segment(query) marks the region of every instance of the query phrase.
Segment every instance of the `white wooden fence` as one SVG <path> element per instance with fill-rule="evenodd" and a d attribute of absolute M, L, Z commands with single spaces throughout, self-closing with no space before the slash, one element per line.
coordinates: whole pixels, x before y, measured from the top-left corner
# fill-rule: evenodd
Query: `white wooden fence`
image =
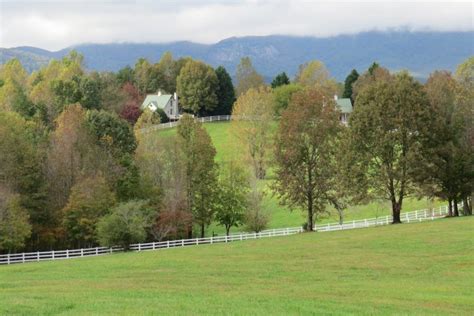
<path fill-rule="evenodd" d="M 152 132 L 158 130 L 171 128 L 175 127 L 179 125 L 179 121 L 174 121 L 172 122 L 164 123 L 151 126 L 152 127 L 145 128 L 140 130 L 141 133 L 145 133 Z M 201 117 L 195 119 L 202 123 L 208 122 L 229 121 L 231 120 L 231 115 L 218 115 L 216 116 Z"/>
<path fill-rule="evenodd" d="M 135 251 L 155 250 L 189 246 L 233 242 L 270 237 L 285 236 L 302 233 L 303 227 L 294 227 L 292 228 L 272 229 L 263 231 L 258 233 L 242 233 L 232 234 L 228 236 L 221 236 L 175 240 L 156 242 L 134 244 L 130 245 L 130 250 Z M 94 248 L 52 251 L 9 254 L 0 255 L 0 265 L 5 264 L 21 263 L 76 258 L 80 257 L 104 255 L 124 251 L 119 247 L 98 247 Z M 392 220 L 392 216 L 388 215 L 382 217 L 350 221 L 343 224 L 336 223 L 320 224 L 314 226 L 316 231 L 323 232 L 361 228 L 390 224 Z M 406 223 L 419 222 L 443 217 L 448 214 L 448 208 L 442 205 L 440 208 L 431 210 L 425 209 L 401 214 L 401 220 Z"/>

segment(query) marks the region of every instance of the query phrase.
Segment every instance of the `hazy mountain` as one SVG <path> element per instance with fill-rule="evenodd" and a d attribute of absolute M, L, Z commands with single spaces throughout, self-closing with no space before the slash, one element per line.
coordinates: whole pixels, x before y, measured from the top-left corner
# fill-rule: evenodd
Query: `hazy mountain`
<path fill-rule="evenodd" d="M 137 44 L 128 43 L 118 44 L 83 44 L 52 52 L 34 47 L 0 48 L 0 64 L 14 57 L 18 57 L 29 71 L 37 69 L 53 58 L 60 58 L 73 49 L 84 55 L 86 68 L 93 70 L 110 70 L 115 71 L 127 65 L 133 65 L 138 58 L 143 57 L 155 63 L 165 51 L 171 51 L 175 57 L 190 56 L 204 61 L 214 66 L 224 65 L 233 75 L 241 57 L 250 56 L 258 71 L 269 79 L 284 70 L 293 77 L 299 65 L 315 58 L 324 62 L 332 74 L 339 80 L 343 80 L 353 67 L 363 72 L 374 60 L 392 70 L 409 69 L 416 77 L 424 78 L 435 69 L 454 70 L 457 65 L 470 56 L 474 55 L 474 32 L 367 32 L 354 35 L 343 35 L 326 38 L 282 36 L 254 36 L 226 39 L 214 44 L 199 44 L 186 41 L 156 44 L 149 43 Z"/>

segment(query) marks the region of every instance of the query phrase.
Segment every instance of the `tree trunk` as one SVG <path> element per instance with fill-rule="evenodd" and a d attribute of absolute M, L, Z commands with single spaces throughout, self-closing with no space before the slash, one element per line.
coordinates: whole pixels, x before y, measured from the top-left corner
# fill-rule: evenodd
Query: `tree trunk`
<path fill-rule="evenodd" d="M 308 202 L 308 216 L 307 231 L 313 231 L 313 208 L 312 201 L 311 198 Z"/>
<path fill-rule="evenodd" d="M 469 200 L 467 196 L 466 196 L 464 197 L 463 198 L 463 215 L 465 216 L 472 215 L 471 206 L 469 203 Z"/>
<path fill-rule="evenodd" d="M 230 226 L 226 226 L 226 235 L 229 236 L 230 234 Z"/>
<path fill-rule="evenodd" d="M 450 197 L 448 200 L 448 217 L 452 217 L 453 215 L 452 203 L 452 199 Z"/>
<path fill-rule="evenodd" d="M 397 202 L 392 202 L 392 215 L 393 219 L 392 224 L 398 224 L 402 223 L 400 217 L 401 207 L 401 203 Z"/>
<path fill-rule="evenodd" d="M 454 199 L 453 203 L 454 205 L 454 216 L 457 217 L 459 216 L 458 206 L 458 202 L 457 199 Z"/>
<path fill-rule="evenodd" d="M 204 238 L 205 234 L 205 225 L 203 224 L 201 224 L 201 238 Z"/>

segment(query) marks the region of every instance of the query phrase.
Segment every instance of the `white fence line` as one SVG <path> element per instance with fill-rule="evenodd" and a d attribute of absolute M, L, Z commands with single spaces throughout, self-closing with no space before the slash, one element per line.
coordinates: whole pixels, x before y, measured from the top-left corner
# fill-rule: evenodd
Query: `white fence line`
<path fill-rule="evenodd" d="M 232 234 L 228 236 L 217 236 L 213 237 L 172 240 L 158 242 L 131 244 L 129 250 L 139 251 L 165 249 L 195 245 L 199 245 L 231 242 L 270 237 L 285 236 L 302 233 L 303 227 L 293 227 L 291 228 L 273 229 L 267 230 L 257 233 L 246 233 Z M 7 264 L 33 262 L 48 260 L 58 260 L 90 256 L 95 256 L 109 254 L 124 251 L 119 247 L 98 247 L 92 248 L 68 250 L 20 253 L 0 255 L 0 265 Z M 393 221 L 391 214 L 383 217 L 349 221 L 343 224 L 335 223 L 321 224 L 315 225 L 314 229 L 319 232 L 323 232 L 362 228 L 389 224 Z M 404 213 L 401 214 L 401 220 L 407 223 L 418 222 L 440 218 L 448 214 L 448 210 L 447 206 L 442 206 L 437 209 L 430 210 L 426 209 Z"/>
<path fill-rule="evenodd" d="M 172 121 L 174 122 L 163 123 L 151 126 L 152 127 L 145 128 L 140 130 L 141 133 L 145 133 L 152 132 L 158 130 L 171 128 L 175 127 L 179 125 L 179 121 Z M 216 116 L 200 117 L 196 118 L 197 121 L 202 123 L 209 122 L 230 121 L 231 119 L 231 115 L 218 115 Z"/>

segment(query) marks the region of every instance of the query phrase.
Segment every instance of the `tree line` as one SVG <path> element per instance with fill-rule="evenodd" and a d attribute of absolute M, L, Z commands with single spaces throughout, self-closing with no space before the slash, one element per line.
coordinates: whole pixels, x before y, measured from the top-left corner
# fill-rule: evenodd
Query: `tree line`
<path fill-rule="evenodd" d="M 127 245 L 136 242 L 203 236 L 211 222 L 218 222 L 229 234 L 232 227 L 244 226 L 247 230 L 259 232 L 267 227 L 270 215 L 262 203 L 265 194 L 276 194 L 282 204 L 301 209 L 309 215 L 305 227 L 311 231 L 315 222 L 331 205 L 342 214 L 348 205 L 375 199 L 385 199 L 391 202 L 395 222 L 399 222 L 404 198 L 409 195 L 434 197 L 449 201 L 452 216 L 458 215 L 457 202 L 464 201 L 464 214 L 472 213 L 473 165 L 472 93 L 474 62 L 472 58 L 460 65 L 455 75 L 442 71 L 434 72 L 424 86 L 405 72 L 394 74 L 375 63 L 362 75 L 353 70 L 343 85 L 336 82 L 321 62 L 313 61 L 302 65 L 292 82 L 285 73 L 278 74 L 269 87 L 254 68 L 249 58 L 243 58 L 237 69 L 235 89 L 230 76 L 223 67 L 214 68 L 190 58 L 175 59 L 168 52 L 155 64 L 141 58 L 133 67 L 126 67 L 115 73 L 85 72 L 82 57 L 74 52 L 29 75 L 16 59 L 0 67 L 0 251 L 36 250 L 97 245 Z M 177 91 L 184 113 L 175 134 L 143 133 L 141 129 L 167 120 L 166 114 L 139 109 L 144 97 L 159 90 L 168 93 Z M 233 114 L 231 125 L 236 155 L 231 160 L 216 163 L 216 151 L 207 130 L 191 116 L 201 115 Z M 333 98 L 337 93 L 354 99 L 354 110 L 347 128 L 338 121 L 340 113 Z M 262 187 L 260 179 L 271 179 L 271 192 Z"/>

